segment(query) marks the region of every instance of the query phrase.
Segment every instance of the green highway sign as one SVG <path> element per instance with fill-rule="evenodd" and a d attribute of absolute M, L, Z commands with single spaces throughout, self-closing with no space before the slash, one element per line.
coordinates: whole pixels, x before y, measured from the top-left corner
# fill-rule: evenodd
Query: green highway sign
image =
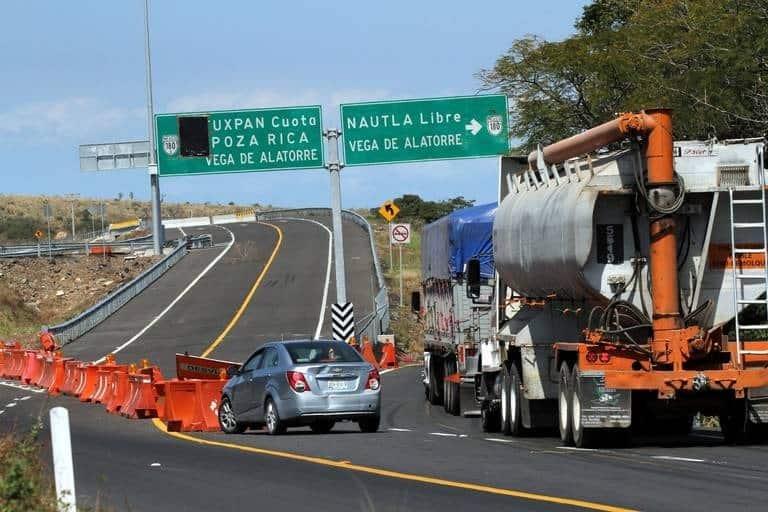
<path fill-rule="evenodd" d="M 295 169 L 320 168 L 324 166 L 322 115 L 321 106 L 302 106 L 297 107 L 173 114 L 160 114 L 155 116 L 157 140 L 158 172 L 160 176 L 172 176 L 219 173 L 270 171 Z"/>
<path fill-rule="evenodd" d="M 472 96 L 345 104 L 341 105 L 341 117 L 345 162 L 348 166 L 493 156 L 504 154 L 509 150 L 507 97 L 503 95 L 478 95 Z"/>

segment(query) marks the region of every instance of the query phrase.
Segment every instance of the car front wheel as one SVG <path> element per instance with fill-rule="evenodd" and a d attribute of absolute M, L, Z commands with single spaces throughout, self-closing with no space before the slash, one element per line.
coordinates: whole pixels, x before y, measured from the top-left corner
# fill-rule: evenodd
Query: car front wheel
<path fill-rule="evenodd" d="M 218 419 L 221 430 L 225 433 L 230 434 L 241 434 L 246 430 L 246 426 L 242 423 L 238 422 L 234 413 L 230 399 L 227 397 L 223 397 L 218 412 Z"/>

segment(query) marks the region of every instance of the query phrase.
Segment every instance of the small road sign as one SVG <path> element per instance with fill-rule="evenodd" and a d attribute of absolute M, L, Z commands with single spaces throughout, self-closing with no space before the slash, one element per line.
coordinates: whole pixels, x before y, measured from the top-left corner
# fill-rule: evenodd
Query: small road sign
<path fill-rule="evenodd" d="M 302 106 L 295 107 L 179 114 L 160 114 L 156 116 L 158 168 L 160 176 L 266 171 L 312 168 L 323 168 L 324 161 L 321 106 Z"/>
<path fill-rule="evenodd" d="M 411 225 L 407 223 L 401 223 L 397 224 L 393 224 L 391 228 L 390 235 L 390 239 L 392 244 L 410 244 L 411 238 Z"/>
<path fill-rule="evenodd" d="M 39 230 L 36 230 L 34 234 L 35 238 L 40 239 L 44 236 L 44 234 L 42 230 L 38 229 Z"/>
<path fill-rule="evenodd" d="M 397 216 L 401 209 L 391 200 L 389 200 L 384 202 L 381 206 L 378 211 L 381 216 L 390 223 Z"/>
<path fill-rule="evenodd" d="M 472 96 L 347 104 L 341 105 L 341 117 L 344 146 L 345 163 L 349 166 L 403 162 L 495 156 L 506 153 L 509 149 L 507 97 L 503 95 L 478 95 Z"/>
<path fill-rule="evenodd" d="M 333 303 L 331 306 L 332 328 L 333 339 L 349 342 L 355 336 L 354 325 L 354 319 L 353 304 L 349 302 L 342 304 Z"/>

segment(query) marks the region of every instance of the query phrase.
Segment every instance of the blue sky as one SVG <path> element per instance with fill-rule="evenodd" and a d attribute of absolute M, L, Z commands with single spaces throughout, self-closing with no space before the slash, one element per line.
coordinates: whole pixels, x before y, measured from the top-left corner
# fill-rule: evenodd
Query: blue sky
<path fill-rule="evenodd" d="M 567 0 L 457 2 L 453 0 L 433 1 L 228 1 L 154 0 L 151 13 L 153 73 L 156 112 L 168 112 L 322 104 L 326 128 L 338 126 L 338 104 L 345 102 L 473 94 L 480 87 L 474 73 L 493 64 L 515 38 L 531 33 L 555 40 L 569 35 L 585 1 Z M 143 0 L 104 1 L 100 0 L 5 2 L 0 20 L 0 45 L 4 59 L 0 71 L 0 151 L 3 177 L 0 193 L 49 194 L 79 193 L 91 197 L 115 197 L 119 191 L 143 199 L 149 198 L 149 180 L 144 170 L 91 173 L 79 172 L 78 144 L 146 139 L 143 33 Z M 496 159 L 475 159 L 416 164 L 346 168 L 342 173 L 344 207 L 367 207 L 404 193 L 415 193 L 433 200 L 461 195 L 484 203 L 496 198 Z M 324 170 L 163 178 L 160 186 L 168 201 L 199 201 L 273 204 L 287 206 L 325 206 L 329 203 L 328 176 Z"/>

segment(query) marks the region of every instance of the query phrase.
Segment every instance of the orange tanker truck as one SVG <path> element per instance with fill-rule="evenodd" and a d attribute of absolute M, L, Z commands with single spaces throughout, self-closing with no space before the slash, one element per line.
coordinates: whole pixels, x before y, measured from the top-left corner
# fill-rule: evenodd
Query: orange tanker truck
<path fill-rule="evenodd" d="M 422 245 L 423 286 L 418 306 L 425 322 L 425 392 L 429 400 L 454 414 L 481 414 L 484 428 L 514 435 L 542 427 L 558 427 L 563 443 L 586 447 L 608 437 L 626 439 L 634 430 L 686 432 L 696 414 L 718 417 L 726 440 L 736 442 L 768 434 L 768 343 L 766 247 L 765 140 L 673 141 L 673 115 L 664 109 L 631 113 L 523 156 L 500 158 L 499 201 L 485 230 L 475 229 L 465 244 L 460 223 L 444 230 L 445 219 L 425 227 Z M 473 235 L 493 242 L 489 272 L 487 255 L 461 249 L 483 246 Z"/>

